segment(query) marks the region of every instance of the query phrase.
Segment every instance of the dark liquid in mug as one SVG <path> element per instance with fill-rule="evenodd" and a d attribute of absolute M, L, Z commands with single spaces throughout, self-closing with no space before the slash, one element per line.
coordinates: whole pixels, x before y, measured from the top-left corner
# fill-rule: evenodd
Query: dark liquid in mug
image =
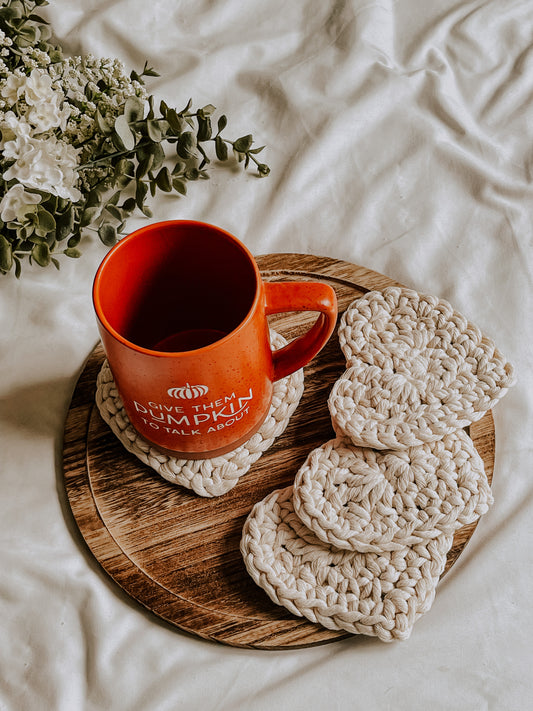
<path fill-rule="evenodd" d="M 172 223 L 163 223 L 150 236 L 149 244 L 141 241 L 143 248 L 136 248 L 137 241 L 125 242 L 120 257 L 111 266 L 100 298 L 103 312 L 109 320 L 110 325 L 130 342 L 145 349 L 171 353 L 195 350 L 216 342 L 233 331 L 243 322 L 253 305 L 258 286 L 254 266 L 242 249 L 209 226 L 181 227 Z"/>
<path fill-rule="evenodd" d="M 202 348 L 223 338 L 227 333 L 218 329 L 204 328 L 192 328 L 169 335 L 154 345 L 153 350 L 164 352 L 183 352 Z"/>

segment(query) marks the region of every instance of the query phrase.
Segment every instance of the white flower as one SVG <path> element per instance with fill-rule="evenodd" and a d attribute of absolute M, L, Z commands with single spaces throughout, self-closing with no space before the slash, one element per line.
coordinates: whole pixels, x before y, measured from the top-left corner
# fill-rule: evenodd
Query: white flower
<path fill-rule="evenodd" d="M 25 77 L 14 73 L 8 75 L 6 79 L 2 83 L 0 91 L 1 96 L 11 105 L 14 105 L 22 95 L 24 93 Z"/>
<path fill-rule="evenodd" d="M 81 198 L 81 193 L 76 187 L 78 176 L 76 170 L 78 163 L 78 150 L 69 144 L 59 140 L 54 136 L 44 139 L 17 136 L 16 142 L 16 149 L 12 149 L 9 142 L 5 145 L 4 154 L 8 153 L 17 154 L 16 161 L 4 172 L 3 176 L 6 181 L 15 179 L 26 187 L 41 190 L 75 202 Z"/>
<path fill-rule="evenodd" d="M 61 107 L 60 100 L 56 94 L 52 94 L 48 100 L 36 102 L 29 109 L 26 115 L 27 121 L 36 128 L 36 133 L 42 133 L 54 128 L 59 128 L 64 131 L 71 112 L 67 106 Z"/>
<path fill-rule="evenodd" d="M 42 133 L 54 128 L 59 128 L 64 132 L 70 113 L 68 104 L 63 105 L 65 97 L 61 89 L 53 87 L 52 79 L 44 69 L 33 69 L 29 77 L 25 79 L 23 89 L 25 102 L 29 106 L 26 116 L 29 123 L 35 128 L 37 133 Z"/>
<path fill-rule="evenodd" d="M 31 106 L 49 100 L 55 92 L 52 86 L 52 80 L 46 71 L 39 69 L 33 69 L 30 75 L 26 80 L 24 90 L 26 103 Z"/>
<path fill-rule="evenodd" d="M 5 222 L 9 222 L 15 220 L 21 207 L 32 204 L 38 204 L 41 200 L 41 196 L 34 193 L 28 193 L 21 184 L 14 184 L 5 194 L 0 202 L 0 217 Z"/>
<path fill-rule="evenodd" d="M 31 128 L 24 118 L 20 119 L 13 111 L 8 111 L 4 116 L 0 126 L 1 135 L 0 142 L 0 149 L 4 149 L 4 157 L 9 159 L 12 158 L 17 158 L 22 147 L 24 140 L 30 136 Z M 10 145 L 6 152 L 6 146 L 8 142 Z M 22 143 L 20 146 L 18 138 Z"/>

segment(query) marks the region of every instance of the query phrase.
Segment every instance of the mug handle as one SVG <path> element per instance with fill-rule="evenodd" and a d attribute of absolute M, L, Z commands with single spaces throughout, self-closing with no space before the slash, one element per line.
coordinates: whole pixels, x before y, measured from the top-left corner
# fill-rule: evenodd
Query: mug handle
<path fill-rule="evenodd" d="M 300 369 L 310 361 L 324 346 L 335 328 L 337 316 L 337 300 L 335 290 L 331 287 L 325 284 L 317 282 L 264 282 L 265 294 L 265 311 L 267 315 L 272 314 L 296 311 L 316 311 L 321 312 L 313 326 L 304 334 L 298 337 L 282 348 L 272 353 L 274 369 L 274 381 L 281 379 Z"/>

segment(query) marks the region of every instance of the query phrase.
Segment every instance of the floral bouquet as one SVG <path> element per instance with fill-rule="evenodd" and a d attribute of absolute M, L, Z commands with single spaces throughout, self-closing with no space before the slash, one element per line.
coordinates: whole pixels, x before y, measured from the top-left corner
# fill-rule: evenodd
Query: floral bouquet
<path fill-rule="evenodd" d="M 76 258 L 80 256 L 79 244 L 85 230 L 94 230 L 105 245 L 112 246 L 124 231 L 127 219 L 136 209 L 149 217 L 151 212 L 146 202 L 148 192 L 153 196 L 159 191 L 185 195 L 188 181 L 208 178 L 208 145 L 212 145 L 218 161 L 226 161 L 232 154 L 247 167 L 253 161 L 260 176 L 268 175 L 270 169 L 255 157 L 263 148 L 253 148 L 252 134 L 231 141 L 221 136 L 228 122 L 224 115 L 219 116 L 215 132 L 212 125 L 213 105 L 191 110 L 191 100 L 180 112 L 161 101 L 156 113 L 153 97 L 146 92 L 144 78 L 157 75 L 146 63 L 140 75 L 134 71 L 127 75 L 121 62 L 115 59 L 97 59 L 90 55 L 82 57 L 64 57 L 61 48 L 51 43 L 51 32 L 46 21 L 35 12 L 37 8 L 48 4 L 47 0 L 0 0 L 0 273 L 8 273 L 13 267 L 18 278 L 24 258 L 43 267 L 60 264 L 54 253 Z M 164 148 L 172 146 L 174 157 Z"/>

